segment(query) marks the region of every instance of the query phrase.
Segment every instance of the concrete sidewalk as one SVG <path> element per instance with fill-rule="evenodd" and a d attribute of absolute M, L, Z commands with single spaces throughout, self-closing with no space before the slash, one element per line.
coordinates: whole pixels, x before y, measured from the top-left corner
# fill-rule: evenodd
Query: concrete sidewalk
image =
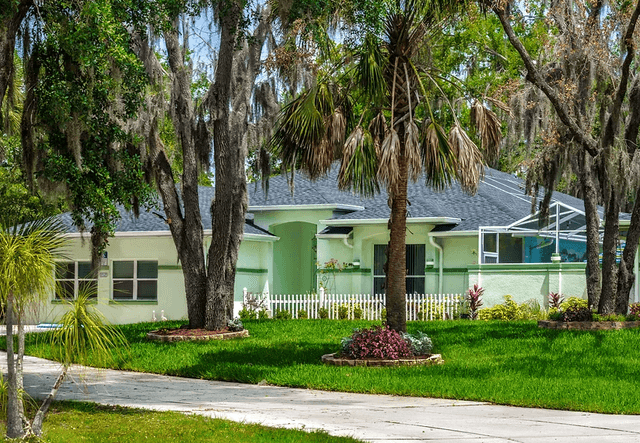
<path fill-rule="evenodd" d="M 104 404 L 194 413 L 213 417 L 280 427 L 314 429 L 322 429 L 333 435 L 346 435 L 373 442 L 528 442 L 640 442 L 640 416 L 621 416 L 501 406 L 479 402 L 342 393 L 188 379 L 148 374 L 76 367 L 72 371 L 72 379 L 65 382 L 56 399 L 88 401 Z M 32 357 L 25 357 L 25 389 L 34 397 L 41 398 L 48 393 L 58 373 L 59 367 L 56 363 Z M 6 353 L 0 351 L 0 367 L 6 375 Z"/>

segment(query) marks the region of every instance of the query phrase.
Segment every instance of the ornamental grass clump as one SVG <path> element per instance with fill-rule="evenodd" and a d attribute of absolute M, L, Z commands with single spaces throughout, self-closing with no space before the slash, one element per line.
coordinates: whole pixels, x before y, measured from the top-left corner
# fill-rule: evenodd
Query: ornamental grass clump
<path fill-rule="evenodd" d="M 371 329 L 365 329 L 355 330 L 351 337 L 343 340 L 342 354 L 355 359 L 365 359 L 370 358 L 391 359 L 410 358 L 414 355 L 411 349 L 411 346 L 398 332 L 387 327 L 373 326 Z"/>

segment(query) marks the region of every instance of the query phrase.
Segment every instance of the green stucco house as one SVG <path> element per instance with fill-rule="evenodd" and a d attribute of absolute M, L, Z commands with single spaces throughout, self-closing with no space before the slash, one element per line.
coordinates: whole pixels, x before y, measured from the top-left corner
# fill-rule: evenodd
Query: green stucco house
<path fill-rule="evenodd" d="M 540 228 L 536 214 L 531 215 L 531 199 L 524 195 L 524 182 L 514 176 L 488 168 L 475 196 L 465 195 L 457 184 L 441 192 L 433 191 L 420 181 L 409 185 L 407 244 L 407 292 L 462 294 L 476 282 L 485 288 L 484 305 L 490 306 L 501 301 L 509 293 L 518 303 L 533 298 L 544 304 L 550 291 L 585 297 L 585 255 L 583 202 L 579 199 L 559 193 L 554 194 L 548 222 Z M 272 294 L 302 294 L 314 292 L 322 285 L 328 292 L 344 294 L 380 293 L 384 291 L 385 248 L 389 238 L 387 226 L 389 210 L 385 193 L 366 199 L 337 189 L 337 166 L 326 177 L 313 183 L 300 174 L 295 177 L 295 189 L 292 194 L 286 177 L 281 176 L 270 179 L 268 194 L 257 184 L 249 184 L 249 208 L 237 268 L 235 292 L 236 309 L 240 309 L 244 288 L 255 294 L 267 290 Z M 114 324 L 151 320 L 153 311 L 170 319 L 187 318 L 183 279 L 175 247 L 161 211 L 141 213 L 139 218 L 125 214 L 108 246 L 99 274 L 94 278 L 87 278 L 90 257 L 89 242 L 72 229 L 69 215 L 60 216 L 71 232 L 70 260 L 60 264 L 62 288 L 38 314 L 40 321 L 52 321 L 62 310 L 60 298 L 72 296 L 82 284 L 97 285 L 99 307 Z M 212 188 L 201 188 L 202 213 L 207 215 L 213 192 Z M 203 216 L 205 233 L 211 229 L 211 217 Z M 639 301 L 637 283 L 630 300 Z M 623 213 L 620 224 L 628 223 L 629 217 Z"/>

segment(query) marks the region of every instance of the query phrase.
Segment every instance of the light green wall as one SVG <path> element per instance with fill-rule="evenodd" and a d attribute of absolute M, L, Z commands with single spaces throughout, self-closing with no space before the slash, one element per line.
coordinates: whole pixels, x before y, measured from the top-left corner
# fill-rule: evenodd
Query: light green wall
<path fill-rule="evenodd" d="M 177 254 L 172 238 L 168 236 L 120 237 L 110 238 L 107 249 L 109 265 L 101 267 L 98 278 L 98 307 L 111 323 L 120 324 L 150 321 L 154 310 L 158 319 L 162 310 L 168 319 L 186 319 L 187 315 L 183 276 L 180 264 L 177 261 Z M 158 296 L 156 302 L 121 301 L 114 305 L 111 301 L 111 270 L 113 261 L 126 259 L 151 260 L 158 260 Z M 261 292 L 272 271 L 272 242 L 245 239 L 241 244 L 237 268 L 234 298 L 237 302 L 242 300 L 242 290 L 245 286 L 251 292 Z M 88 237 L 84 242 L 79 238 L 72 238 L 65 254 L 70 260 L 90 261 L 90 245 Z M 34 321 L 51 322 L 60 317 L 65 310 L 65 306 L 53 300 L 52 293 L 49 301 L 43 305 Z M 210 239 L 205 239 L 206 246 L 210 243 Z"/>
<path fill-rule="evenodd" d="M 316 228 L 315 224 L 299 222 L 291 222 L 272 226 L 270 231 L 280 239 L 273 245 L 273 285 L 272 294 L 304 294 L 315 290 L 315 275 L 316 267 L 315 252 L 312 247 L 315 240 Z"/>
<path fill-rule="evenodd" d="M 551 264 L 543 263 L 541 264 L 494 264 L 469 266 L 469 286 L 477 283 L 485 289 L 483 298 L 485 307 L 503 302 L 504 295 L 512 295 L 516 302 L 521 303 L 534 298 L 543 306 L 547 304 L 549 292 L 560 292 L 568 296 L 586 297 L 585 263 L 573 263 Z"/>

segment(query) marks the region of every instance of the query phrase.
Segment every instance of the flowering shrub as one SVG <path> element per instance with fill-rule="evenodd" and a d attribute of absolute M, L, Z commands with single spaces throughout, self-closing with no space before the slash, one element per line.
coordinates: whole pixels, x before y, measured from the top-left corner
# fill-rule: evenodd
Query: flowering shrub
<path fill-rule="evenodd" d="M 631 321 L 639 321 L 640 319 L 640 303 L 634 303 L 629 306 L 629 314 L 628 316 Z"/>
<path fill-rule="evenodd" d="M 484 292 L 484 288 L 478 286 L 478 284 L 474 284 L 473 288 L 468 290 L 467 293 L 466 300 L 468 304 L 469 312 L 469 318 L 473 320 L 477 319 L 478 312 L 479 308 L 483 305 L 481 298 Z"/>
<path fill-rule="evenodd" d="M 369 329 L 355 330 L 351 337 L 343 341 L 343 347 L 342 352 L 349 357 L 357 359 L 374 358 L 391 359 L 408 358 L 413 356 L 410 345 L 399 333 L 387 327 L 375 326 Z"/>

